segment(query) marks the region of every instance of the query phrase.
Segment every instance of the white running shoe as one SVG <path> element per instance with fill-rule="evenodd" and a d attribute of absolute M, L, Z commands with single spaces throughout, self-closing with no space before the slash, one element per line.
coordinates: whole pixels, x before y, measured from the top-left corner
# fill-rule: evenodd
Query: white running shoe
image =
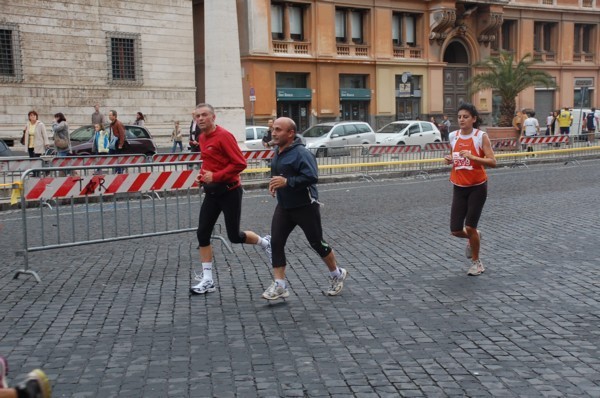
<path fill-rule="evenodd" d="M 289 297 L 289 291 L 285 288 L 284 288 L 275 282 L 273 282 L 269 287 L 262 295 L 263 298 L 269 300 L 275 300 L 281 298 L 285 298 Z"/>
<path fill-rule="evenodd" d="M 472 261 L 472 264 L 468 271 L 467 275 L 472 276 L 477 276 L 481 274 L 485 271 L 485 269 L 481 261 L 482 260 L 476 260 Z"/>
<path fill-rule="evenodd" d="M 344 282 L 348 274 L 347 270 L 343 268 L 340 268 L 340 276 L 336 277 L 331 277 L 329 278 L 330 282 L 330 288 L 324 293 L 329 296 L 333 296 L 337 295 L 341 292 L 343 288 Z"/>
<path fill-rule="evenodd" d="M 216 290 L 214 283 L 212 280 L 203 280 L 196 285 L 190 288 L 190 292 L 193 294 L 204 294 L 208 293 L 213 292 Z"/>

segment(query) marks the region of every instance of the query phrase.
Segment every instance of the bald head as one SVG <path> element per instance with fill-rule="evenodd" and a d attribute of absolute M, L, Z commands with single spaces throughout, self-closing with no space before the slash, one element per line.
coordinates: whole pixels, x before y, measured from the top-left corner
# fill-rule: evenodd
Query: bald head
<path fill-rule="evenodd" d="M 275 145 L 279 146 L 280 150 L 284 149 L 288 146 L 292 144 L 295 138 L 297 128 L 295 122 L 291 118 L 285 117 L 280 117 L 275 120 L 273 124 L 272 139 Z"/>

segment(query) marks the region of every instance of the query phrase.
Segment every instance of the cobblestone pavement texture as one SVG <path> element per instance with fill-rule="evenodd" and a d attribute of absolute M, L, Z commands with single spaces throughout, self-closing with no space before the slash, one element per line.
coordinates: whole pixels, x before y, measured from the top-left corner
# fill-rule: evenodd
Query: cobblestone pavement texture
<path fill-rule="evenodd" d="M 481 277 L 466 276 L 465 241 L 449 236 L 451 187 L 445 174 L 427 180 L 397 179 L 321 185 L 323 223 L 327 240 L 335 248 L 341 266 L 351 273 L 341 296 L 325 297 L 321 292 L 327 285 L 327 270 L 297 230 L 288 243 L 290 299 L 271 304 L 259 297 L 272 281 L 265 254 L 253 246 L 234 245 L 234 254 L 225 254 L 216 243 L 217 292 L 204 296 L 189 296 L 192 266 L 198 264 L 194 233 L 34 253 L 31 262 L 44 281 L 37 285 L 31 277 L 11 278 L 23 261 L 13 253 L 21 245 L 19 212 L 0 213 L 4 230 L 0 247 L 0 353 L 9 359 L 11 380 L 17 380 L 33 368 L 42 367 L 53 381 L 55 397 L 321 397 L 469 396 L 473 397 L 600 396 L 600 330 L 599 161 L 586 161 L 580 166 L 542 165 L 524 169 L 502 169 L 490 171 L 489 196 L 479 227 L 484 233 L 482 258 L 487 270 Z M 275 201 L 263 191 L 246 192 L 241 226 L 267 234 Z"/>

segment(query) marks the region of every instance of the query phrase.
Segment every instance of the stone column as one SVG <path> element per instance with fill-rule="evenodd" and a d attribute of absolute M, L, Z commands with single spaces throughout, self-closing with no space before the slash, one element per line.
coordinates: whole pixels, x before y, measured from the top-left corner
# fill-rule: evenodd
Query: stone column
<path fill-rule="evenodd" d="M 214 106 L 216 114 L 216 123 L 233 133 L 239 142 L 245 141 L 245 113 L 243 101 L 242 78 L 236 0 L 208 0 L 204 2 L 205 10 L 205 94 L 206 102 Z"/>

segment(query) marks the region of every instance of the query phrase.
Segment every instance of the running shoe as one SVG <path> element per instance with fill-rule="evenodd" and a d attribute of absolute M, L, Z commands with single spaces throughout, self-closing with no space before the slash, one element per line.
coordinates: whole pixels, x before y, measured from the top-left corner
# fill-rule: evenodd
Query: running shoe
<path fill-rule="evenodd" d="M 468 271 L 467 275 L 472 276 L 477 276 L 481 274 L 485 271 L 485 269 L 481 261 L 482 260 L 476 260 L 472 261 L 472 264 Z"/>
<path fill-rule="evenodd" d="M 341 292 L 343 288 L 344 282 L 348 274 L 347 270 L 343 268 L 340 268 L 340 276 L 336 277 L 329 277 L 330 284 L 330 288 L 324 293 L 328 296 L 333 296 L 337 295 Z"/>
<path fill-rule="evenodd" d="M 31 372 L 27 376 L 26 380 L 19 384 L 16 388 L 19 397 L 36 398 L 51 398 L 51 388 L 50 383 L 47 376 L 41 369 L 36 369 Z"/>
<path fill-rule="evenodd" d="M 269 300 L 275 300 L 281 298 L 285 298 L 289 297 L 289 291 L 285 288 L 284 288 L 275 282 L 273 282 L 269 287 L 262 295 L 263 298 Z"/>
<path fill-rule="evenodd" d="M 8 388 L 7 375 L 8 369 L 8 365 L 7 361 L 4 357 L 0 356 L 0 388 L 6 389 Z"/>
<path fill-rule="evenodd" d="M 467 242 L 467 245 L 465 251 L 466 258 L 472 258 L 472 250 L 469 239 Z M 482 234 L 481 233 L 478 229 L 477 231 L 479 235 L 480 241 L 481 241 Z"/>
<path fill-rule="evenodd" d="M 190 288 L 190 292 L 193 294 L 204 294 L 208 293 L 213 292 L 216 290 L 214 283 L 212 280 L 203 280 L 196 285 Z"/>
<path fill-rule="evenodd" d="M 268 242 L 268 246 L 263 248 L 263 249 L 268 256 L 271 263 L 272 261 L 272 255 L 271 240 L 271 236 L 269 235 L 267 235 L 262 238 Z"/>

